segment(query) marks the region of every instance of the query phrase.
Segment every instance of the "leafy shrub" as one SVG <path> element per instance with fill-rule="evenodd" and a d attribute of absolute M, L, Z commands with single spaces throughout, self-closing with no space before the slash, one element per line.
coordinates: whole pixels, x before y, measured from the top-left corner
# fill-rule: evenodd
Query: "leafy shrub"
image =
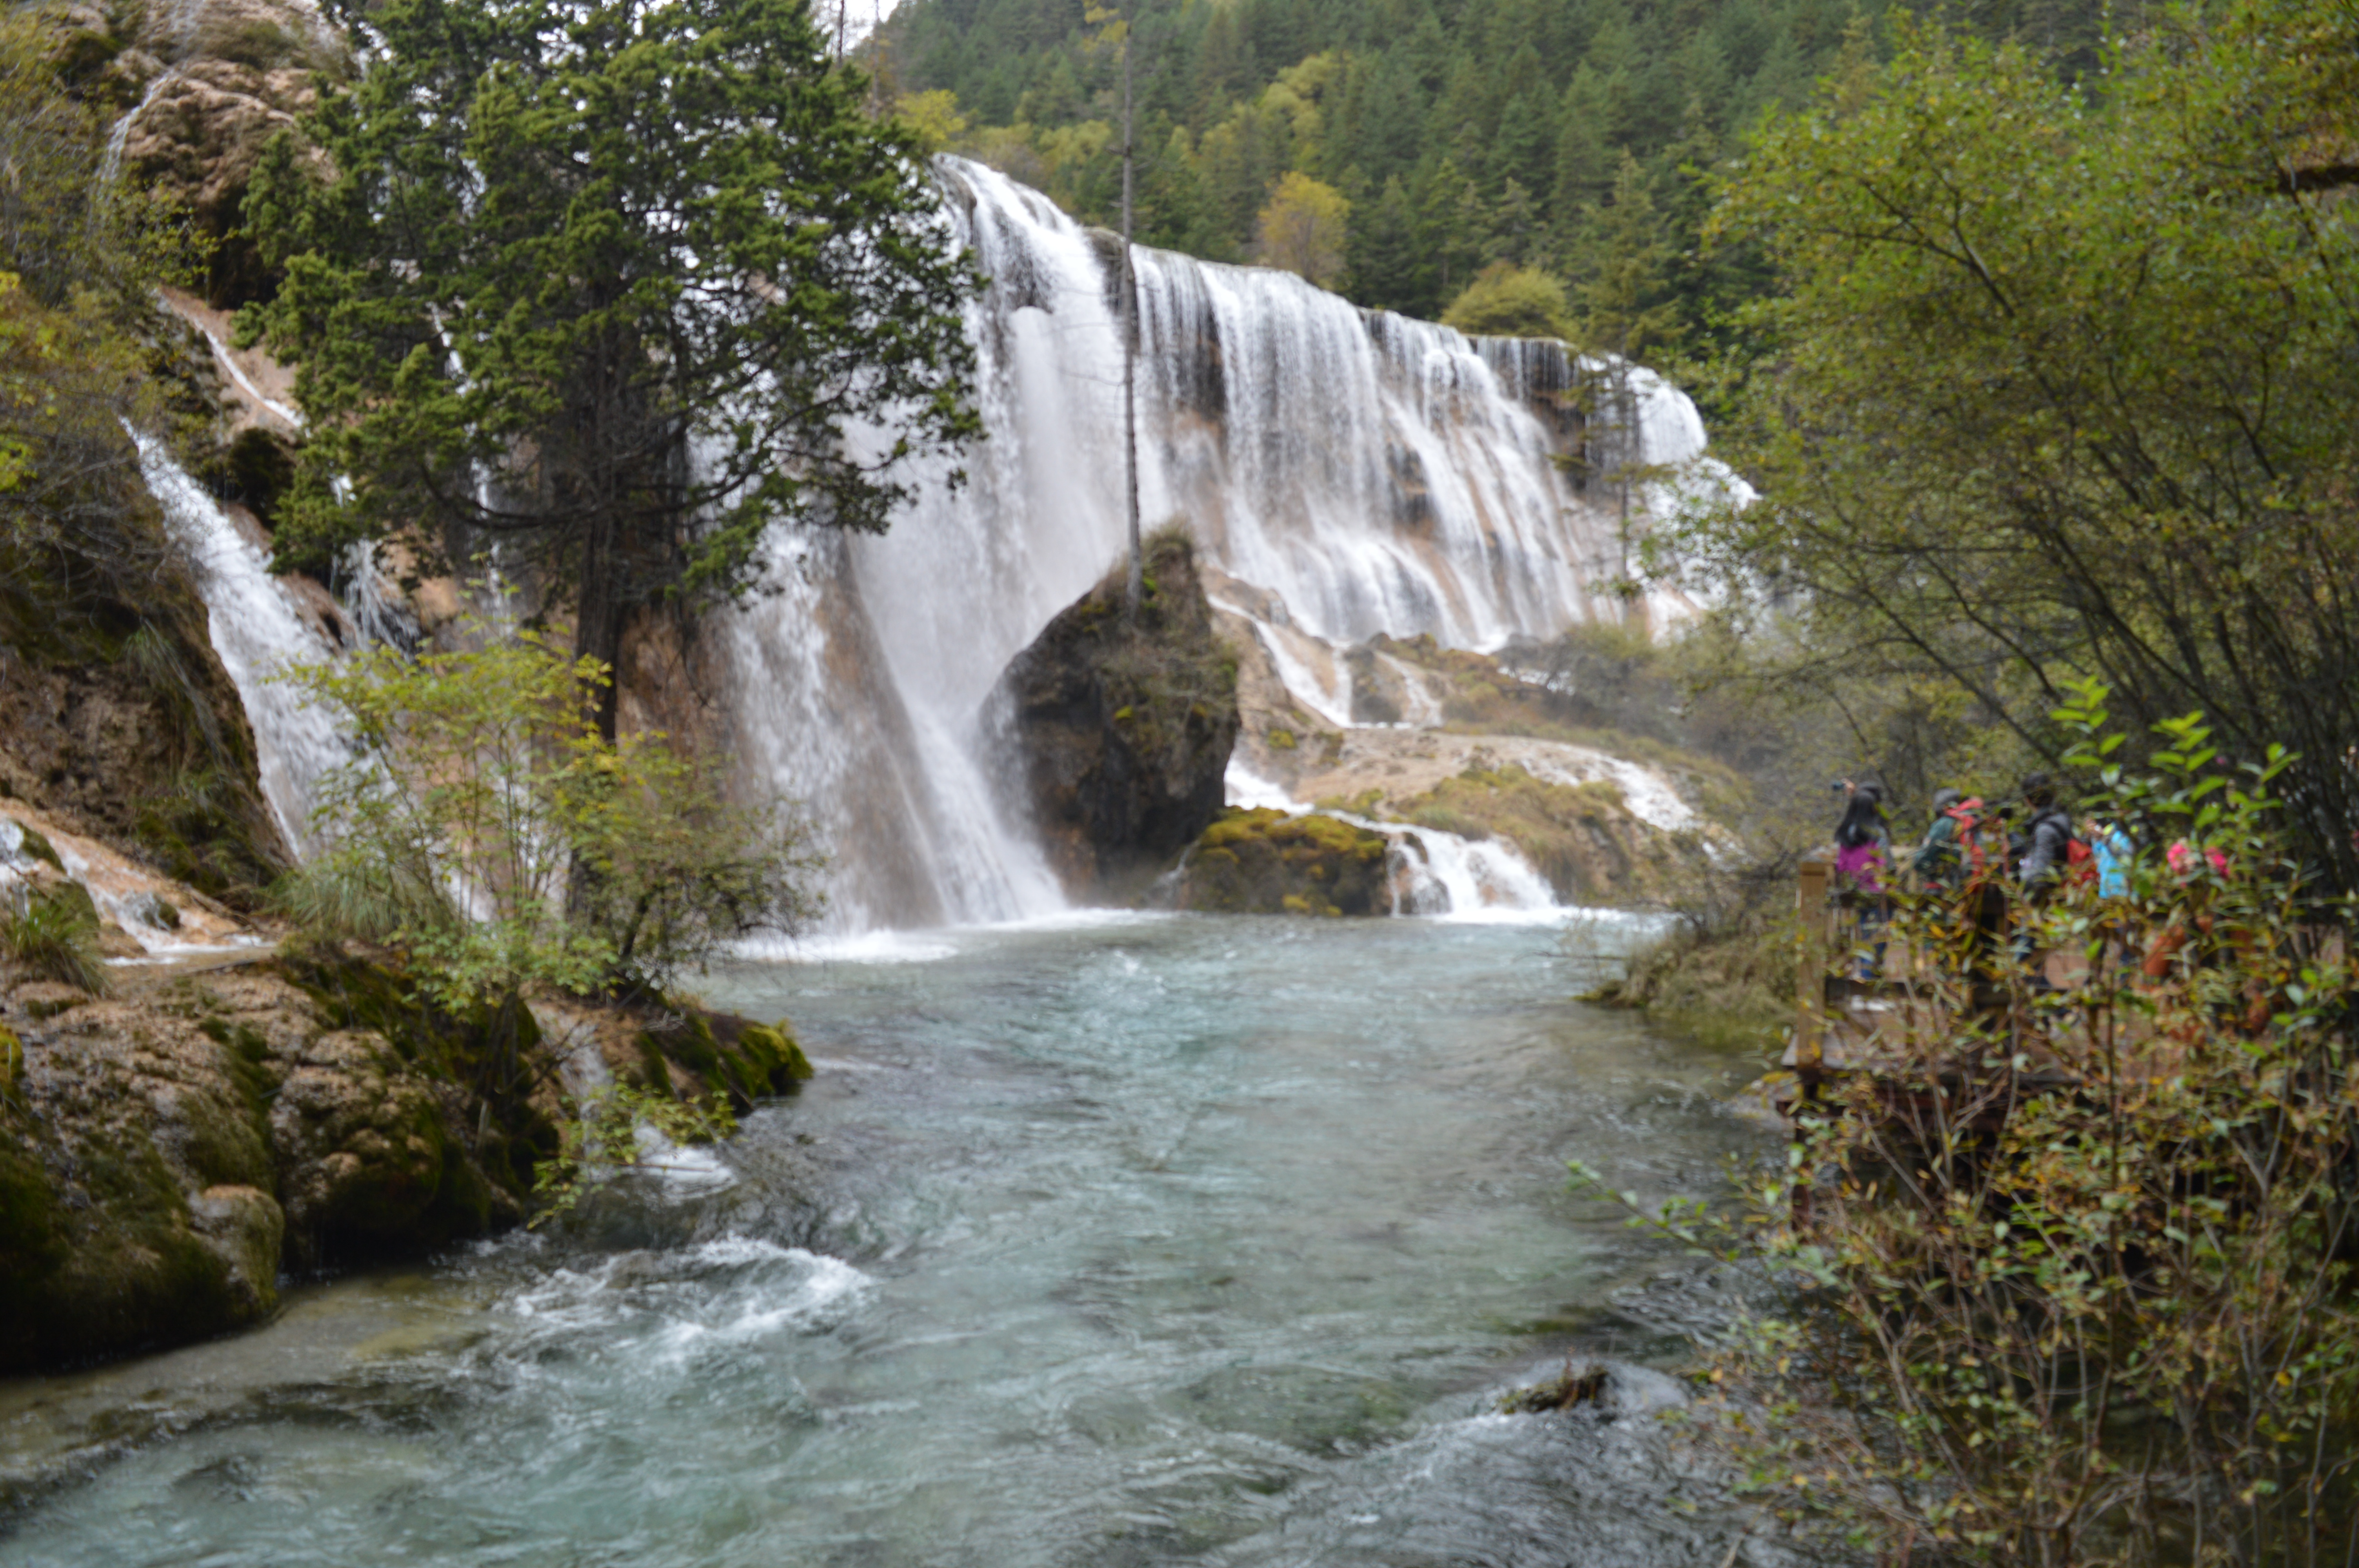
<path fill-rule="evenodd" d="M 408 655 L 377 645 L 338 664 L 299 667 L 287 675 L 349 717 L 360 755 L 321 779 L 314 818 L 326 849 L 281 890 L 282 906 L 299 918 L 404 948 L 429 1000 L 456 1011 L 503 1003 L 539 986 L 574 992 L 654 992 L 707 961 L 726 941 L 761 930 L 795 930 L 820 904 L 808 879 L 819 863 L 802 823 L 775 807 L 735 807 L 725 799 L 717 769 L 650 731 L 603 741 L 592 716 L 610 673 L 593 659 L 570 659 L 531 632 L 473 653 Z"/>
<path fill-rule="evenodd" d="M 0 953 L 29 977 L 73 986 L 97 996 L 106 995 L 113 987 L 97 944 L 98 925 L 85 892 L 80 900 L 59 896 L 45 889 L 27 889 L 20 906 L 0 910 Z"/>
<path fill-rule="evenodd" d="M 1564 340 L 1574 339 L 1570 301 L 1562 282 L 1545 272 L 1499 261 L 1484 269 L 1447 308 L 1441 319 L 1444 323 L 1472 335 Z"/>
<path fill-rule="evenodd" d="M 2285 844 L 2275 784 L 2292 761 L 2280 747 L 2239 777 L 2223 770 L 2199 718 L 2165 722 L 2150 776 L 2114 768 L 2101 686 L 2055 715 L 2083 737 L 2071 754 L 2100 807 L 2142 834 L 2126 901 L 2073 882 L 2019 915 L 2033 946 L 2085 962 L 2082 982 L 2060 989 L 1936 897 L 1904 902 L 1893 935 L 1939 961 L 1886 1014 L 1872 1070 L 1842 1075 L 1798 1108 L 1798 1141 L 1784 1170 L 1742 1184 L 1743 1220 L 1716 1220 L 1701 1203 L 1674 1206 L 1650 1221 L 1691 1242 L 1743 1232 L 1732 1251 L 1764 1263 L 1785 1294 L 1782 1309 L 1746 1322 L 1718 1351 L 1711 1380 L 1742 1396 L 1713 1406 L 1706 1424 L 1788 1514 L 1842 1527 L 1900 1561 L 1917 1548 L 1971 1561 L 2049 1563 L 2342 1563 L 2355 1524 L 2353 1437 L 2359 1434 L 2359 1316 L 2350 1263 L 2359 1242 L 2359 1040 L 2354 1040 L 2347 905 L 2323 903 Z"/>

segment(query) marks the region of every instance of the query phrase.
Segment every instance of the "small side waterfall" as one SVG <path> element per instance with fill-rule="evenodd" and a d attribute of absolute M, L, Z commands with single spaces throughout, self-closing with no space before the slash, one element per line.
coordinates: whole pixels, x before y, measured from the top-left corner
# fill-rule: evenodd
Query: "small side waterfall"
<path fill-rule="evenodd" d="M 310 825 L 313 785 L 325 771 L 348 760 L 351 747 L 333 717 L 295 687 L 269 678 L 291 663 L 320 660 L 334 652 L 297 611 L 283 583 L 270 574 L 263 550 L 245 538 L 214 499 L 181 468 L 160 438 L 135 433 L 145 483 L 164 511 L 168 524 L 190 556 L 207 607 L 210 640 L 243 700 L 257 746 L 261 785 L 286 842 L 300 855 L 314 842 Z"/>

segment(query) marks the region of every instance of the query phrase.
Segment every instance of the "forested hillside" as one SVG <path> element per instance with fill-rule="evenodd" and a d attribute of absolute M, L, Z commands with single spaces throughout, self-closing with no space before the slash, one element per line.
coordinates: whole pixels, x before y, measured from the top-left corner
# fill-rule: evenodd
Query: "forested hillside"
<path fill-rule="evenodd" d="M 1844 57 L 1882 53 L 1878 33 L 1854 0 L 1136 0 L 1140 236 L 1145 242 L 1212 258 L 1288 264 L 1361 303 L 1431 318 L 1452 304 L 1480 270 L 1503 264 L 1550 275 L 1491 288 L 1489 324 L 1538 328 L 1551 317 L 1569 329 L 1593 314 L 1655 313 L 1647 339 L 1695 334 L 1751 283 L 1742 255 L 1701 255 L 1702 174 L 1731 154 L 1767 110 L 1794 106 Z M 1120 212 L 1121 76 L 1114 10 L 1080 0 L 905 0 L 882 37 L 877 64 L 908 113 L 944 143 L 1040 187 L 1086 222 L 1111 222 Z M 2002 0 L 1972 10 L 1977 29 L 2019 37 L 2070 71 L 2093 62 L 2100 9 L 2085 0 Z M 1341 243 L 1304 249 L 1288 235 L 1321 231 Z"/>

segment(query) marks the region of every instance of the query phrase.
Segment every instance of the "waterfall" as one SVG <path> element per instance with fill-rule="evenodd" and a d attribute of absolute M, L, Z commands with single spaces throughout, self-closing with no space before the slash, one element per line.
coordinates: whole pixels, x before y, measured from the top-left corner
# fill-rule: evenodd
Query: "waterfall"
<path fill-rule="evenodd" d="M 883 536 L 774 540 L 769 593 L 720 632 L 741 762 L 754 780 L 805 800 L 835 847 L 834 923 L 843 929 L 1038 916 L 1062 903 L 1023 825 L 1004 820 L 975 713 L 1007 662 L 1125 549 L 1117 242 L 1077 224 L 1045 198 L 984 167 L 946 157 L 938 165 L 956 230 L 991 281 L 968 312 L 985 438 L 963 455 L 964 488 L 928 484 Z M 1554 397 L 1580 372 L 1560 344 L 1470 339 L 1448 328 L 1356 308 L 1287 272 L 1222 265 L 1141 247 L 1140 487 L 1145 519 L 1185 521 L 1212 571 L 1260 590 L 1255 620 L 1303 702 L 1340 721 L 1350 702 L 1283 651 L 1303 637 L 1340 647 L 1382 633 L 1485 650 L 1622 611 L 1609 586 L 1621 567 L 1618 520 L 1583 497 L 1553 460 L 1568 436 Z M 1631 370 L 1642 460 L 1670 466 L 1700 456 L 1705 432 L 1685 395 L 1646 371 Z"/>
<path fill-rule="evenodd" d="M 161 438 L 134 432 L 144 480 L 195 568 L 198 586 L 207 606 L 210 641 L 240 695 L 256 743 L 261 786 L 287 844 L 302 855 L 314 844 L 310 821 L 313 786 L 324 772 L 350 759 L 350 746 L 333 716 L 296 688 L 270 678 L 290 663 L 317 662 L 335 652 L 296 608 L 286 584 L 270 574 L 263 550 L 245 536 L 220 505 L 174 459 Z"/>
<path fill-rule="evenodd" d="M 978 709 L 1009 660 L 1125 549 L 1117 241 L 1081 227 L 1041 196 L 982 166 L 945 157 L 938 165 L 951 225 L 991 280 L 967 310 L 985 438 L 959 458 L 968 482 L 953 491 L 943 458 L 883 536 L 778 529 L 766 546 L 766 581 L 745 606 L 708 622 L 721 720 L 745 787 L 801 801 L 832 853 L 830 925 L 839 932 L 1025 919 L 1060 911 L 1064 898 L 1026 825 L 1011 819 Z M 1575 433 L 1556 395 L 1583 373 L 1560 344 L 1468 339 L 1451 329 L 1359 308 L 1288 273 L 1216 265 L 1142 247 L 1136 267 L 1141 301 L 1140 487 L 1145 518 L 1187 524 L 1223 605 L 1250 621 L 1299 699 L 1342 725 L 1352 714 L 1351 676 L 1337 651 L 1380 633 L 1484 650 L 1620 613 L 1621 521 L 1583 495 L 1554 461 Z M 156 442 L 141 441 L 150 485 L 199 558 L 217 648 L 245 697 L 262 755 L 265 790 L 291 843 L 306 845 L 310 782 L 345 753 L 332 723 L 267 673 L 326 651 L 249 541 Z M 1658 377 L 1631 369 L 1637 427 L 1618 438 L 1651 466 L 1700 458 L 1705 433 L 1690 401 Z M 1446 847 L 1420 871 L 1438 900 L 1522 901 L 1538 880 L 1492 849 Z M 368 560 L 353 561 L 353 614 L 374 634 L 397 636 Z"/>

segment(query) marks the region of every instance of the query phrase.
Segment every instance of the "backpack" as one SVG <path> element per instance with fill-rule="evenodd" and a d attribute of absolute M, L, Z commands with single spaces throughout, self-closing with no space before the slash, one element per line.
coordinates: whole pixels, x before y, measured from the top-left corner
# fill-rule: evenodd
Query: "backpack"
<path fill-rule="evenodd" d="M 1954 823 L 1957 851 L 1967 883 L 1980 882 L 1986 875 L 1985 864 L 1988 853 L 1982 816 L 1983 804 L 1978 797 L 1967 799 L 1944 809 L 1943 814 Z"/>
<path fill-rule="evenodd" d="M 2071 884 L 2093 884 L 2097 878 L 2098 870 L 2093 847 L 2075 833 L 2068 836 L 2063 880 Z"/>

